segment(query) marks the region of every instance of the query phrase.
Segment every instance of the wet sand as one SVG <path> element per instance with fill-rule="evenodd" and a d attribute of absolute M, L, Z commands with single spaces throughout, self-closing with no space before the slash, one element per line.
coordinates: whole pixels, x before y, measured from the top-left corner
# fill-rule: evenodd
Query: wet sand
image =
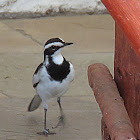
<path fill-rule="evenodd" d="M 92 16 L 72 16 L 62 17 L 64 16 L 33 19 L 4 20 L 0 20 L 0 92 L 0 140 L 60 140 L 58 139 L 65 140 L 101 140 L 100 122 L 101 118 L 101 113 L 90 88 L 88 84 L 87 73 L 87 69 L 90 64 L 97 63 L 103 63 L 107 65 L 113 74 L 114 36 L 114 20 L 108 15 L 94 15 Z M 53 37 L 60 37 L 69 42 L 73 42 L 75 44 L 64 49 L 62 53 L 65 57 L 73 63 L 76 71 L 75 79 L 67 92 L 62 99 L 62 104 L 66 117 L 66 123 L 65 128 L 61 126 L 55 129 L 56 135 L 49 136 L 47 137 L 38 135 L 37 132 L 43 131 L 43 109 L 41 104 L 39 109 L 31 113 L 27 112 L 27 107 L 32 97 L 34 96 L 35 92 L 32 86 L 32 76 L 36 68 L 43 60 L 43 45 L 48 39 Z M 49 130 L 58 123 L 59 109 L 55 99 L 52 99 L 49 104 L 49 108 L 47 116 L 47 121 Z"/>

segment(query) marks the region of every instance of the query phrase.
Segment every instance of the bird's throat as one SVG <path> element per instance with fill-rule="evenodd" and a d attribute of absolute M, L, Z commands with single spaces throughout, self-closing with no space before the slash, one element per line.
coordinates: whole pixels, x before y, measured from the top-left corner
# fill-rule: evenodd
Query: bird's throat
<path fill-rule="evenodd" d="M 53 62 L 54 63 L 57 65 L 61 65 L 63 63 L 64 59 L 62 55 L 60 54 L 56 54 L 58 55 L 46 56 L 45 59 L 45 64 L 48 65 L 52 60 Z"/>
<path fill-rule="evenodd" d="M 52 60 L 55 64 L 60 65 L 63 63 L 64 59 L 62 55 L 61 54 L 56 54 L 58 55 L 54 55 L 52 58 Z"/>

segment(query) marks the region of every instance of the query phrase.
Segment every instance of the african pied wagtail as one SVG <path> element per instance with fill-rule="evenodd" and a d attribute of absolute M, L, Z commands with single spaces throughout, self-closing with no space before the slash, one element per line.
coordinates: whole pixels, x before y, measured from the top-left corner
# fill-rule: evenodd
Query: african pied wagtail
<path fill-rule="evenodd" d="M 36 110 L 42 102 L 44 109 L 45 113 L 44 124 L 44 129 L 43 134 L 50 134 L 50 133 L 46 127 L 46 115 L 48 107 L 48 105 L 47 104 L 50 99 L 50 98 L 57 97 L 57 101 L 59 105 L 61 116 L 60 118 L 63 122 L 64 116 L 64 114 L 61 106 L 60 99 L 63 94 L 68 90 L 69 84 L 73 81 L 74 77 L 74 69 L 72 64 L 64 58 L 61 54 L 61 50 L 66 46 L 73 44 L 74 43 L 67 43 L 62 40 L 63 39 L 57 38 L 52 38 L 45 43 L 44 50 L 44 62 L 39 65 L 36 70 L 33 76 L 32 84 L 35 89 L 37 94 L 34 96 L 30 103 L 28 107 L 28 111 L 30 112 Z"/>

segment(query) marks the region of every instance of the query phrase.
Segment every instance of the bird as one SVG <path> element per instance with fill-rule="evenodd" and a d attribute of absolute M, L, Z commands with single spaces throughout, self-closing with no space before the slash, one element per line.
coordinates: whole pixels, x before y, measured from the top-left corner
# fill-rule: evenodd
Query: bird
<path fill-rule="evenodd" d="M 65 94 L 68 89 L 70 84 L 74 79 L 75 71 L 72 63 L 66 60 L 64 56 L 61 54 L 61 50 L 67 46 L 74 44 L 72 43 L 66 43 L 63 39 L 59 38 L 51 38 L 45 43 L 44 48 L 44 61 L 38 66 L 33 75 L 32 84 L 35 90 L 36 90 L 36 94 L 35 95 L 31 101 L 28 107 L 28 111 L 31 112 L 37 109 L 40 105 L 42 101 L 42 103 L 44 110 L 44 129 L 42 133 L 46 135 L 52 134 L 47 127 L 46 116 L 48 108 L 48 103 L 50 99 L 56 97 L 59 106 L 60 112 L 60 121 L 63 122 L 65 116 L 61 105 L 61 98 L 63 94 Z"/>

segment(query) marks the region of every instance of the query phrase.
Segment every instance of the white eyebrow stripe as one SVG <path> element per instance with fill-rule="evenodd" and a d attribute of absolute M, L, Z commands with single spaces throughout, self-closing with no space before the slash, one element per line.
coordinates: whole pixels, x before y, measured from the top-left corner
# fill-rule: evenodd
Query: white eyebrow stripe
<path fill-rule="evenodd" d="M 59 39 L 63 42 L 65 41 L 63 39 L 59 37 Z"/>
<path fill-rule="evenodd" d="M 52 46 L 52 45 L 56 46 L 60 46 L 64 45 L 60 42 L 52 42 L 54 43 L 50 43 L 46 45 L 45 45 L 44 49 L 46 49 Z"/>

